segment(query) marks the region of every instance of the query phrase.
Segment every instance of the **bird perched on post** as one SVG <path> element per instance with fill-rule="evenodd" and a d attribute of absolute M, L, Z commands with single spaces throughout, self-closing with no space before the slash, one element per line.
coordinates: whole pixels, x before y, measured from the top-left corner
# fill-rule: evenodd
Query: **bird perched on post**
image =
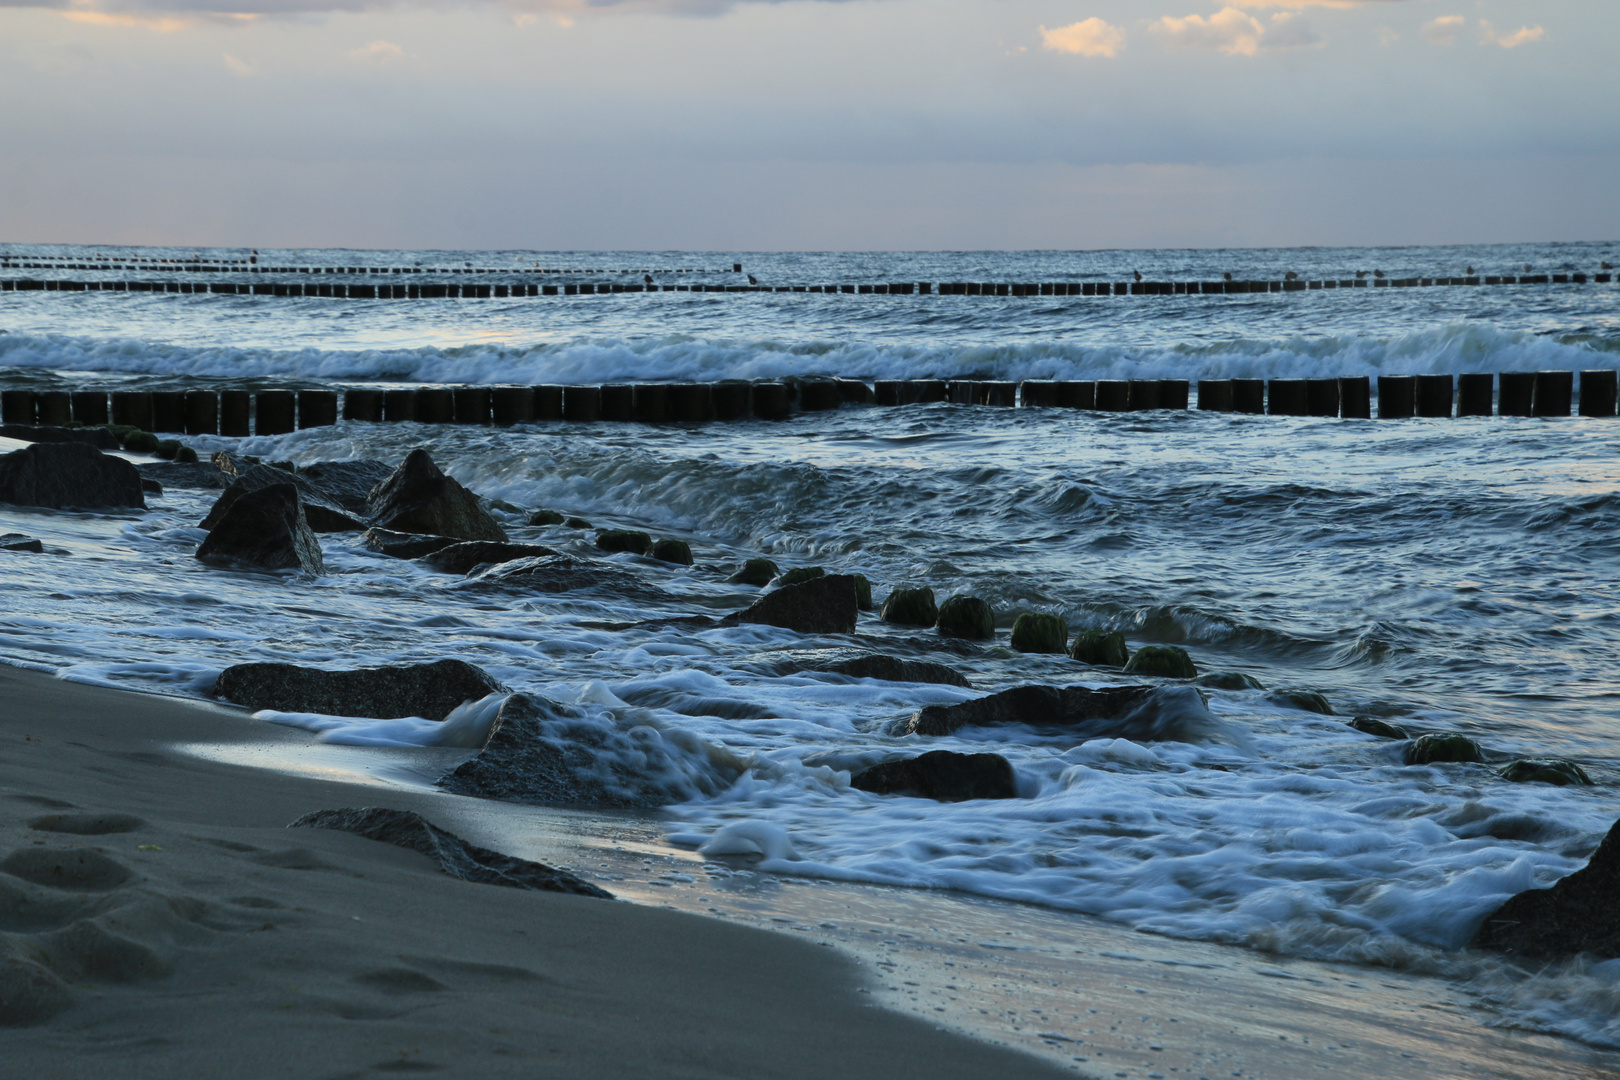
<path fill-rule="evenodd" d="M 1472 277 L 1475 273 L 1475 268 L 1471 265 L 1466 268 L 1466 274 Z"/>
<path fill-rule="evenodd" d="M 1285 276 L 1285 281 L 1294 281 L 1298 280 L 1299 276 L 1296 271 L 1288 271 Z"/>
<path fill-rule="evenodd" d="M 1225 281 L 1230 282 L 1234 280 L 1233 276 L 1231 272 L 1227 272 L 1223 275 Z"/>
<path fill-rule="evenodd" d="M 758 285 L 757 279 L 754 275 L 750 274 L 748 276 L 748 281 L 750 285 Z"/>
<path fill-rule="evenodd" d="M 654 280 L 650 274 L 644 274 L 644 283 L 649 286 L 653 284 Z"/>
<path fill-rule="evenodd" d="M 1373 272 L 1375 279 L 1382 279 L 1386 276 L 1383 271 L 1376 269 Z"/>
<path fill-rule="evenodd" d="M 1358 270 L 1355 274 L 1356 279 L 1361 280 L 1367 277 L 1368 272 L 1364 270 Z"/>
<path fill-rule="evenodd" d="M 1609 262 L 1605 261 L 1600 264 L 1601 269 L 1605 270 L 1609 270 L 1614 269 Z"/>
<path fill-rule="evenodd" d="M 1141 282 L 1143 279 L 1143 275 L 1138 271 L 1133 270 L 1133 274 L 1135 282 Z"/>

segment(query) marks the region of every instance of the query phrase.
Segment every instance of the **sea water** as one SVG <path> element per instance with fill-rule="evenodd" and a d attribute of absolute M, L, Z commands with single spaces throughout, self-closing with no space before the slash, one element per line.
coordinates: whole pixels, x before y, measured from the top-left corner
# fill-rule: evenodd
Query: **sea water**
<path fill-rule="evenodd" d="M 192 558 L 214 492 L 171 489 L 140 514 L 0 512 L 0 530 L 37 534 L 63 557 L 8 556 L 0 599 L 0 656 L 74 677 L 203 696 L 225 665 L 263 659 L 337 667 L 457 657 L 482 666 L 507 686 L 571 705 L 608 753 L 647 772 L 662 797 L 662 843 L 786 877 L 946 890 L 1100 917 L 1142 931 L 1295 957 L 1439 973 L 1495 1001 L 1502 1021 L 1620 1048 L 1620 980 L 1603 964 L 1524 974 L 1465 950 L 1483 917 L 1516 891 L 1547 885 L 1581 866 L 1620 812 L 1615 675 L 1620 655 L 1620 420 L 1493 418 L 1385 422 L 1177 412 L 1120 414 L 933 404 L 710 425 L 534 424 L 511 429 L 346 423 L 273 438 L 190 437 L 190 444 L 299 463 L 358 457 L 396 462 L 417 445 L 496 508 L 511 536 L 596 560 L 590 532 L 525 524 L 536 507 L 690 541 L 694 567 L 606 556 L 653 591 L 529 594 L 375 555 L 352 534 L 323 534 L 324 577 L 224 572 Z M 1305 377 L 1614 368 L 1620 360 L 1620 286 L 1367 288 L 1234 296 L 1010 297 L 675 293 L 416 301 L 45 292 L 0 294 L 0 384 L 38 389 L 585 383 L 805 376 L 1022 379 Z M 1620 245 L 1525 245 L 1469 248 L 698 256 L 672 253 L 260 252 L 264 265 L 482 267 L 597 267 L 634 271 L 543 279 L 737 283 L 733 260 L 765 285 L 932 281 L 1046 281 L 1328 278 L 1596 271 Z M 1023 611 L 1060 613 L 1072 628 L 1120 629 L 1131 645 L 1182 645 L 1204 672 L 1248 672 L 1265 690 L 1206 691 L 1180 741 L 1152 741 L 1136 731 L 970 728 L 929 740 L 887 733 L 915 710 L 1025 683 L 1106 685 L 1118 673 L 1006 648 L 1010 624 Z M 746 557 L 867 575 L 878 599 L 904 585 L 982 597 L 996 610 L 997 642 L 967 646 L 863 616 L 854 645 L 956 667 L 974 688 L 859 680 L 804 669 L 853 643 L 755 626 L 625 623 L 736 610 L 758 595 L 725 579 Z M 934 748 L 1003 754 L 1015 768 L 1019 799 L 944 804 L 852 790 L 852 771 Z M 1355 715 L 1477 738 L 1494 757 L 1570 757 L 1597 781 L 1589 789 L 1507 783 L 1486 765 L 1405 766 L 1404 744 L 1363 735 L 1344 722 Z M 334 743 L 475 746 L 497 703 L 481 702 L 446 724 L 261 713 Z M 10 247 L 10 257 L 189 256 L 192 251 Z M 1275 690 L 1320 692 L 1334 713 L 1306 712 Z M 107 278 L 217 280 L 219 276 L 125 271 Z M 715 272 L 673 277 L 661 269 L 697 265 Z"/>

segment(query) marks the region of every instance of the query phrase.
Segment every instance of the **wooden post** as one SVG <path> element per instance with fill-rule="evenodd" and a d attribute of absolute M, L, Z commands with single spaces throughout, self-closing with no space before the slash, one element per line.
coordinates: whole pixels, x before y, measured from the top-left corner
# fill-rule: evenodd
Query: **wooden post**
<path fill-rule="evenodd" d="M 601 416 L 601 388 L 597 386 L 569 386 L 563 387 L 562 400 L 562 414 L 564 419 L 570 422 L 596 422 Z"/>
<path fill-rule="evenodd" d="M 185 393 L 185 432 L 190 435 L 215 435 L 219 433 L 219 398 L 215 392 L 203 390 L 192 390 Z"/>
<path fill-rule="evenodd" d="M 1379 419 L 1410 418 L 1416 415 L 1416 378 L 1409 376 L 1378 376 Z"/>
<path fill-rule="evenodd" d="M 298 391 L 297 397 L 298 411 L 298 427 L 302 429 L 333 425 L 337 422 L 338 398 L 336 391 L 306 389 Z"/>
<path fill-rule="evenodd" d="M 1300 416 L 1307 415 L 1307 398 L 1306 379 L 1273 379 L 1268 381 L 1267 392 L 1267 412 L 1271 415 L 1281 415 Z"/>
<path fill-rule="evenodd" d="M 1590 417 L 1612 417 L 1616 415 L 1617 397 L 1617 373 L 1614 369 L 1581 370 L 1579 396 L 1579 415 Z"/>
<path fill-rule="evenodd" d="M 1474 416 L 1491 416 L 1494 394 L 1494 376 L 1489 373 L 1465 373 L 1458 376 L 1457 383 L 1457 402 L 1456 413 L 1457 417 Z"/>
<path fill-rule="evenodd" d="M 1498 416 L 1533 416 L 1535 377 L 1534 373 L 1514 372 L 1500 372 L 1498 376 Z"/>
<path fill-rule="evenodd" d="M 1233 403 L 1234 411 L 1243 414 L 1259 415 L 1265 413 L 1265 382 L 1260 379 L 1233 379 L 1232 383 Z"/>
<path fill-rule="evenodd" d="M 1428 418 L 1451 418 L 1453 411 L 1454 388 L 1452 375 L 1447 374 L 1433 374 L 1417 376 L 1416 399 L 1417 416 Z"/>
<path fill-rule="evenodd" d="M 104 391 L 83 391 L 70 393 L 72 419 L 84 425 L 98 425 L 107 423 L 109 418 L 108 403 L 108 394 Z"/>
<path fill-rule="evenodd" d="M 490 393 L 491 407 L 491 419 L 495 425 L 508 427 L 534 420 L 535 406 L 535 391 L 527 386 L 504 386 L 493 388 Z"/>
<path fill-rule="evenodd" d="M 1561 416 L 1566 417 L 1570 415 L 1573 396 L 1573 371 L 1545 371 L 1535 373 L 1533 411 L 1535 416 Z"/>
<path fill-rule="evenodd" d="M 1306 380 L 1306 401 L 1307 415 L 1315 417 L 1338 417 L 1340 412 L 1340 403 L 1339 380 L 1335 378 L 1314 378 Z"/>
<path fill-rule="evenodd" d="M 252 405 L 251 394 L 244 390 L 225 390 L 220 392 L 220 434 L 229 437 L 245 437 L 250 434 Z"/>
<path fill-rule="evenodd" d="M 1198 380 L 1198 409 L 1202 411 L 1233 412 L 1233 385 L 1231 380 Z"/>
<path fill-rule="evenodd" d="M 254 433 L 261 436 L 286 434 L 295 430 L 295 398 L 293 392 L 288 390 L 260 390 L 255 395 Z"/>
<path fill-rule="evenodd" d="M 1340 416 L 1344 418 L 1371 419 L 1371 397 L 1370 378 L 1366 376 L 1339 378 Z"/>

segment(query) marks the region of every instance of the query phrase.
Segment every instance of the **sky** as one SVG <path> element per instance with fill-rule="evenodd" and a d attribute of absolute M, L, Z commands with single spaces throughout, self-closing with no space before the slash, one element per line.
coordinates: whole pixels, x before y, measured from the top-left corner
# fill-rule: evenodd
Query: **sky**
<path fill-rule="evenodd" d="M 119 243 L 283 247 L 707 250 L 1059 249 L 1465 243 L 1620 239 L 1620 3 L 1609 0 L 229 0 L 0 0 L 0 243 Z"/>

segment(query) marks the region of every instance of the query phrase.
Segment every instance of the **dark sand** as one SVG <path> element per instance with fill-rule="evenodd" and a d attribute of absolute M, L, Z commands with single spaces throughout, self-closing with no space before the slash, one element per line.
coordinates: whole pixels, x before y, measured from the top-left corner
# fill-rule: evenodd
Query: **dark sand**
<path fill-rule="evenodd" d="M 225 741 L 266 746 L 308 740 L 209 704 L 67 683 L 36 672 L 0 666 L 0 1012 L 8 1026 L 1 1073 L 33 1077 L 352 1077 L 401 1073 L 477 1077 L 1038 1077 L 1074 1074 L 1027 1055 L 979 1042 L 873 1004 L 860 990 L 863 972 L 841 952 L 790 937 L 655 907 L 465 883 L 444 875 L 419 854 L 341 833 L 284 827 L 310 810 L 371 804 L 417 810 L 436 822 L 445 797 L 229 765 L 182 753 L 179 744 Z"/>

